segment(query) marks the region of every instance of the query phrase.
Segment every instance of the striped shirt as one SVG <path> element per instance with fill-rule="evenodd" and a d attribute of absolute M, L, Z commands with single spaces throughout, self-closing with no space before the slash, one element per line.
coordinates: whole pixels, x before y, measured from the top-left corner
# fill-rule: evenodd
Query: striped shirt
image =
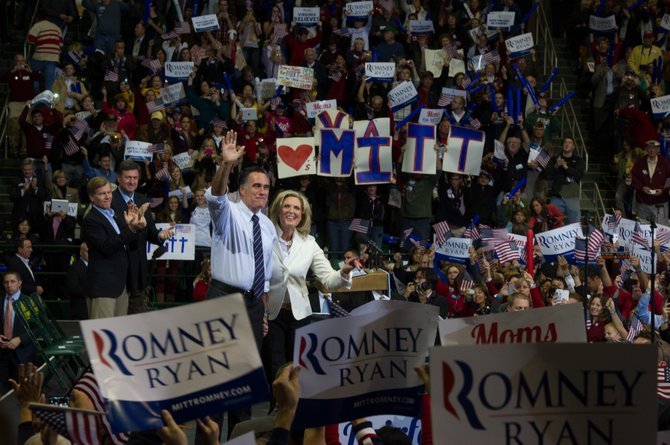
<path fill-rule="evenodd" d="M 36 46 L 33 60 L 54 62 L 58 63 L 60 59 L 60 54 L 63 47 L 63 42 L 62 33 L 59 27 L 53 23 L 47 20 L 42 20 L 34 25 L 30 30 L 28 34 L 27 41 Z"/>

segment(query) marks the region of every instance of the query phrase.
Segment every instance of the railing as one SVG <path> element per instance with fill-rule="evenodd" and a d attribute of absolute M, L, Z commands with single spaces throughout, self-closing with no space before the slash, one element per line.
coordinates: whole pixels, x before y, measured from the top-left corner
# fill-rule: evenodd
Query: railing
<path fill-rule="evenodd" d="M 0 116 L 0 144 L 4 145 L 4 158 L 7 159 L 8 157 L 9 143 L 8 131 L 9 111 L 9 92 L 5 98 L 5 99 Z"/>
<path fill-rule="evenodd" d="M 593 198 L 594 206 L 594 210 L 596 217 L 596 222 L 602 221 L 603 218 L 606 212 L 607 214 L 606 208 L 600 189 L 598 182 L 594 182 L 594 192 L 595 196 Z"/>

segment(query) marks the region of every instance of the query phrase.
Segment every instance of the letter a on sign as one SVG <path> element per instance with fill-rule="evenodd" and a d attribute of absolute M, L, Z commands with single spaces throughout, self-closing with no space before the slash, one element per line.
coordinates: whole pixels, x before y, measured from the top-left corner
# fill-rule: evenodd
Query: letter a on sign
<path fill-rule="evenodd" d="M 392 153 L 390 133 L 390 118 L 380 118 L 367 121 L 358 121 L 354 122 L 354 130 L 356 134 L 355 165 L 354 174 L 356 185 L 367 184 L 382 184 L 391 182 L 393 168 L 392 161 Z"/>
<path fill-rule="evenodd" d="M 436 153 L 434 149 L 435 143 L 435 125 L 428 125 L 409 123 L 402 168 L 402 172 L 420 174 L 436 174 Z"/>
<path fill-rule="evenodd" d="M 485 137 L 483 132 L 456 126 L 451 126 L 450 134 L 448 140 L 447 151 L 444 155 L 442 166 L 443 171 L 454 173 L 478 176 L 481 168 Z"/>

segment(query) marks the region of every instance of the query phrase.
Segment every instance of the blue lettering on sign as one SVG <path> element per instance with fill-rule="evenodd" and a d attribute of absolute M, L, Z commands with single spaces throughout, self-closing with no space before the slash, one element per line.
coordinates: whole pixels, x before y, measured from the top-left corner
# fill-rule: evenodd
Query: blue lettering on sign
<path fill-rule="evenodd" d="M 325 174 L 350 175 L 353 168 L 354 146 L 354 131 L 350 130 L 342 130 L 339 139 L 332 129 L 321 129 L 321 136 L 320 159 L 319 168 L 320 173 Z M 331 160 L 341 157 L 342 167 L 340 172 L 331 172 Z"/>
<path fill-rule="evenodd" d="M 424 158 L 425 142 L 427 140 L 435 140 L 435 125 L 425 125 L 410 123 L 408 128 L 407 139 L 415 138 L 415 147 L 413 165 L 413 171 L 420 172 L 418 171 L 423 171 Z"/>
<path fill-rule="evenodd" d="M 356 174 L 356 179 L 357 183 L 386 182 L 391 182 L 392 172 L 381 172 L 381 147 L 390 147 L 390 137 L 365 137 L 363 138 L 357 138 L 357 143 L 358 149 L 365 149 L 369 147 L 368 170 L 370 171 L 358 172 Z"/>
<path fill-rule="evenodd" d="M 450 140 L 457 139 L 461 140 L 457 165 L 458 172 L 463 173 L 466 171 L 468 152 L 469 145 L 471 141 L 482 143 L 484 138 L 484 132 L 474 130 L 464 127 L 452 126 L 451 129 Z"/>

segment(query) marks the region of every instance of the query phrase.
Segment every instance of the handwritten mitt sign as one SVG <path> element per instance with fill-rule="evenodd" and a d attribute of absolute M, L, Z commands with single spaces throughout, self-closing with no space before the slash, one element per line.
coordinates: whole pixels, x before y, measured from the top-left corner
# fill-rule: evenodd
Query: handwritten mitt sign
<path fill-rule="evenodd" d="M 295 138 L 277 138 L 277 155 L 278 175 L 280 179 L 298 176 L 315 174 L 316 170 L 314 164 L 314 138 L 299 137 Z"/>

